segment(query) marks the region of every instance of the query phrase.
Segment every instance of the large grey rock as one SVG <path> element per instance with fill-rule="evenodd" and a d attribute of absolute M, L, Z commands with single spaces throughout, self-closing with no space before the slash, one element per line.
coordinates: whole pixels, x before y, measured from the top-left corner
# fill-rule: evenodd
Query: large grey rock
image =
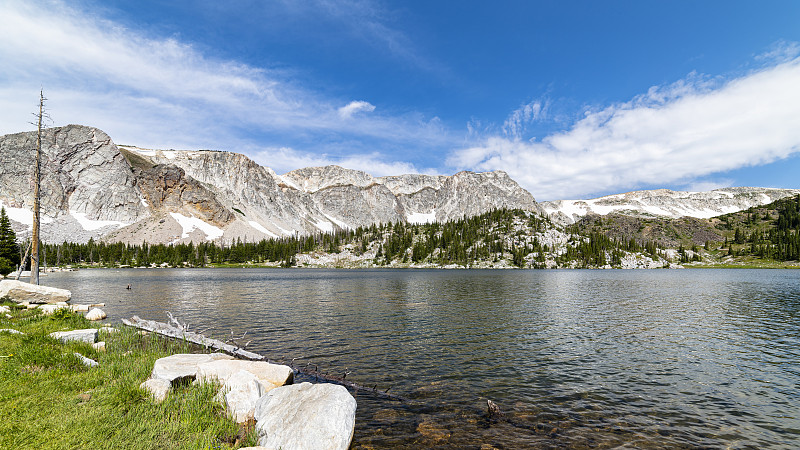
<path fill-rule="evenodd" d="M 211 354 L 179 354 L 173 355 L 156 360 L 151 374 L 151 378 L 166 380 L 172 382 L 185 379 L 193 379 L 197 376 L 198 365 L 212 361 L 223 360 L 233 360 L 233 357 L 222 353 L 213 353 Z"/>
<path fill-rule="evenodd" d="M 257 402 L 255 410 L 256 429 L 259 435 L 259 443 L 263 446 L 288 450 L 311 449 L 347 449 L 352 439 L 355 423 L 356 401 L 344 387 L 338 385 L 302 383 L 295 385 L 284 386 L 272 390 L 266 394 Z"/>
<path fill-rule="evenodd" d="M 63 342 L 77 341 L 91 344 L 96 342 L 98 330 L 93 328 L 89 329 L 85 329 L 68 331 L 54 332 L 48 335 Z"/>
<path fill-rule="evenodd" d="M 198 364 L 197 377 L 198 381 L 212 380 L 216 380 L 224 385 L 231 376 L 240 371 L 246 371 L 254 375 L 262 385 L 264 393 L 276 387 L 292 383 L 293 379 L 293 372 L 290 367 L 261 361 L 229 360 L 218 360 L 210 362 Z"/>
<path fill-rule="evenodd" d="M 60 302 L 68 302 L 71 298 L 71 292 L 68 290 L 28 283 L 16 280 L 5 280 L 0 281 L 0 298 L 6 297 L 10 298 L 13 302 L 21 303 L 26 301 L 32 304 L 54 304 Z"/>
<path fill-rule="evenodd" d="M 171 389 L 171 385 L 170 381 L 163 379 L 151 378 L 140 384 L 140 388 L 146 390 L 153 397 L 156 402 L 160 402 L 164 400 L 167 396 Z"/>

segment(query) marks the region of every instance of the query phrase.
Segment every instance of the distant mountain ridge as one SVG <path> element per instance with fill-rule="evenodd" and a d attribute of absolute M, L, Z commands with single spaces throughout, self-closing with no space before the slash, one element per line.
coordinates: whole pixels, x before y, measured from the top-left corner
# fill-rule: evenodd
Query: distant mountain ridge
<path fill-rule="evenodd" d="M 621 194 L 617 194 L 586 200 L 560 200 L 539 203 L 556 223 L 568 224 L 573 223 L 588 215 L 606 215 L 612 213 L 643 217 L 665 217 L 669 218 L 690 217 L 702 219 L 740 211 L 745 209 L 770 203 L 774 201 L 800 193 L 800 189 L 789 189 L 746 187 L 730 187 L 704 192 L 674 191 L 666 189 L 635 191 Z"/>
<path fill-rule="evenodd" d="M 333 166 L 306 168 L 280 175 L 240 154 L 222 151 L 149 150 L 128 146 L 118 146 L 100 129 L 78 125 L 48 129 L 43 138 L 42 197 L 43 237 L 50 242 L 86 242 L 89 238 L 140 243 L 249 239 L 311 234 L 380 223 L 445 221 L 479 214 L 501 208 L 517 208 L 544 214 L 532 196 L 502 171 L 481 173 L 461 172 L 451 176 L 409 175 L 374 177 L 364 172 Z M 0 136 L 0 204 L 6 207 L 17 230 L 23 233 L 29 228 L 32 205 L 31 186 L 35 132 Z"/>

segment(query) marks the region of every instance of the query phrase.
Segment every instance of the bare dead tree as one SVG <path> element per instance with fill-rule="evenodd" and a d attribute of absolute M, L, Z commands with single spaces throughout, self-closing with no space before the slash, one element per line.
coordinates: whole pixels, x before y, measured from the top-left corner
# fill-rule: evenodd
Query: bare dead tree
<path fill-rule="evenodd" d="M 31 270 L 30 283 L 39 285 L 39 245 L 40 223 L 40 196 L 41 174 L 41 155 L 42 139 L 43 121 L 50 119 L 44 108 L 46 98 L 43 95 L 43 88 L 40 92 L 40 98 L 38 110 L 38 114 L 34 114 L 36 117 L 37 135 L 34 172 L 33 222 L 32 226 L 31 247 Z"/>

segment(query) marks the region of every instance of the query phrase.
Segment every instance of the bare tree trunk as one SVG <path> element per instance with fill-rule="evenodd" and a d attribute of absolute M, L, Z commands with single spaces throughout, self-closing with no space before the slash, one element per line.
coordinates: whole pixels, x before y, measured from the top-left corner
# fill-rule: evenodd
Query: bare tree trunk
<path fill-rule="evenodd" d="M 43 107 L 44 102 L 43 91 L 40 91 L 40 99 L 38 119 L 38 125 L 36 151 L 34 174 L 34 205 L 32 231 L 31 273 L 30 282 L 37 285 L 39 284 L 39 238 L 40 216 L 40 204 L 39 200 L 40 194 L 40 182 L 41 176 L 40 172 L 41 162 L 41 147 Z"/>

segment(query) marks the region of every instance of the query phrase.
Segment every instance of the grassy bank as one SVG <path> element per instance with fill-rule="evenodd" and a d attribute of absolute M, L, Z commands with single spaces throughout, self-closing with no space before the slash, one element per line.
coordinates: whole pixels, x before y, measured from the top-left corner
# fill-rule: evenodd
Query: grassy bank
<path fill-rule="evenodd" d="M 79 315 L 60 311 L 52 317 L 42 316 L 38 310 L 18 309 L 10 303 L 2 303 L 12 307 L 11 319 L 0 313 L 0 329 L 9 328 L 22 331 L 25 335 L 0 332 L 0 448 L 61 449 L 96 448 L 159 449 L 235 448 L 257 444 L 253 430 L 243 430 L 226 415 L 224 405 L 214 400 L 218 387 L 206 384 L 195 386 L 188 384 L 176 388 L 162 404 L 155 404 L 139 386 L 149 375 L 156 359 L 172 354 L 193 352 L 188 345 L 151 334 L 146 336 L 125 327 L 118 333 L 100 333 L 99 340 L 106 341 L 106 352 L 97 351 L 90 344 L 78 343 L 65 344 L 48 337 L 49 332 L 97 327 Z M 87 368 L 74 355 L 75 351 L 100 363 L 99 367 Z"/>

